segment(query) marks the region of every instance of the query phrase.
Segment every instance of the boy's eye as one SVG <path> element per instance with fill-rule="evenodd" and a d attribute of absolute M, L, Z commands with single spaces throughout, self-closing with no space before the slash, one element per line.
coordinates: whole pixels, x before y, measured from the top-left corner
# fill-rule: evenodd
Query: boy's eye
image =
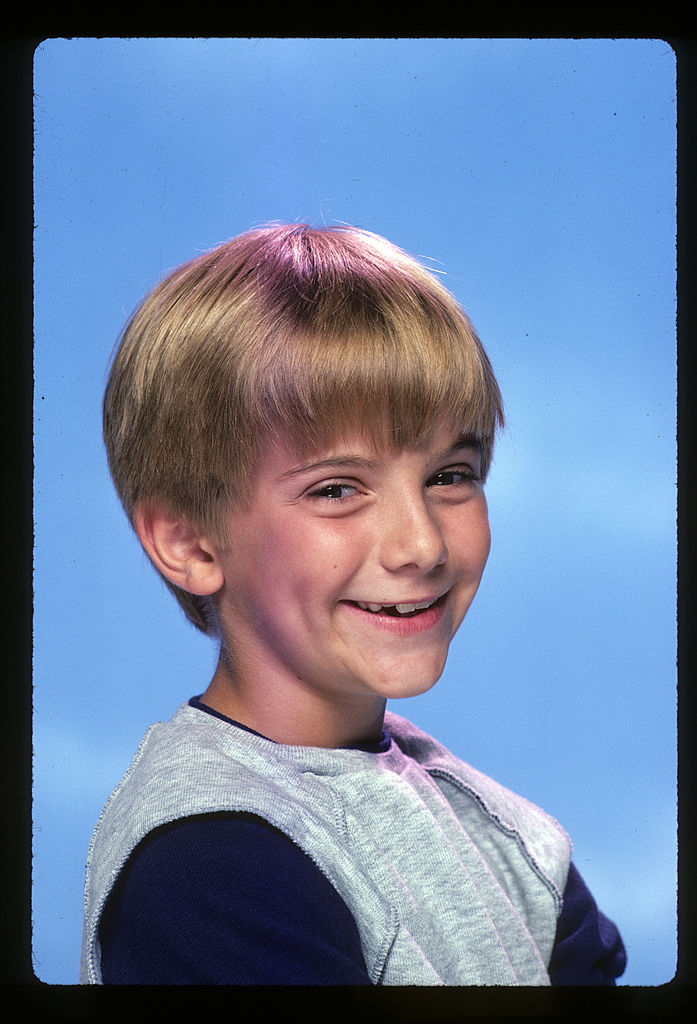
<path fill-rule="evenodd" d="M 440 471 L 428 480 L 428 486 L 450 486 L 473 482 L 477 480 L 477 476 L 469 468 L 454 468 Z"/>
<path fill-rule="evenodd" d="M 333 500 L 341 500 L 351 496 L 355 491 L 355 487 L 349 483 L 331 482 L 314 489 L 310 493 L 310 497 L 323 498 Z"/>

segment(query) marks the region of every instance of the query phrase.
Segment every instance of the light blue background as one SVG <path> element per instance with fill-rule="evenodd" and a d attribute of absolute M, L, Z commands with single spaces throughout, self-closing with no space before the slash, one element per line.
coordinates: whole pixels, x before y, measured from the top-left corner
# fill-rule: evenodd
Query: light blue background
<path fill-rule="evenodd" d="M 675 319 L 675 54 L 664 40 L 50 39 L 35 55 L 35 342 L 34 965 L 39 979 L 68 985 L 77 981 L 84 865 L 90 834 L 103 803 L 126 767 L 146 727 L 204 688 L 215 664 L 215 648 L 189 626 L 140 551 L 112 491 L 100 438 L 100 404 L 110 352 L 124 321 L 144 292 L 169 268 L 235 234 L 268 220 L 357 223 L 428 259 L 470 314 L 488 350 L 504 393 L 508 417 L 488 486 L 494 548 L 478 597 L 452 648 L 446 672 L 432 692 L 394 707 L 445 742 L 456 753 L 561 819 L 575 843 L 575 860 L 603 910 L 619 924 L 629 951 L 628 985 L 658 985 L 673 977 L 676 962 Z"/>

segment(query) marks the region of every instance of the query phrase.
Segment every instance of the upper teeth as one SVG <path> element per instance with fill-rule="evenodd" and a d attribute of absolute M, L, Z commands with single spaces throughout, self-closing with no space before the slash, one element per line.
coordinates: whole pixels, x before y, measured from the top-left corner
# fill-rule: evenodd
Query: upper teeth
<path fill-rule="evenodd" d="M 436 598 L 418 603 L 407 603 L 391 605 L 386 605 L 374 603 L 357 601 L 357 603 L 361 609 L 368 610 L 372 612 L 378 612 L 385 607 L 394 607 L 398 613 L 402 614 L 424 609 L 435 603 Z"/>

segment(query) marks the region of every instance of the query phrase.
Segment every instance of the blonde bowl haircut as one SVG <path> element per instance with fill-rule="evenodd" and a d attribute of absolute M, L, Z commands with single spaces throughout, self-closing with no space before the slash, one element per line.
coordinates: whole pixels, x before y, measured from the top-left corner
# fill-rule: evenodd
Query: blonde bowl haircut
<path fill-rule="evenodd" d="M 216 544 L 227 544 L 228 512 L 249 496 L 254 468 L 264 446 L 278 436 L 302 450 L 315 450 L 354 427 L 397 450 L 422 443 L 441 418 L 480 443 L 482 480 L 487 476 L 497 429 L 504 424 L 501 396 L 490 362 L 468 317 L 451 294 L 418 261 L 379 236 L 357 228 L 292 224 L 253 229 L 182 265 L 163 279 L 143 300 L 124 328 L 111 366 L 103 406 L 104 439 L 112 478 L 131 525 L 137 505 L 155 503 L 205 529 Z M 193 624 L 207 634 L 218 634 L 215 600 L 190 594 L 163 577 Z"/>

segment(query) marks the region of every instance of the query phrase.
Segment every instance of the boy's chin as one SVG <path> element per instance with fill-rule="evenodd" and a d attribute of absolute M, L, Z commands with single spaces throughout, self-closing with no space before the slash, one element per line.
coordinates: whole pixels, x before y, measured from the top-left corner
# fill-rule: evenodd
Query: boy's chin
<path fill-rule="evenodd" d="M 394 677 L 384 679 L 375 688 L 387 699 L 404 699 L 421 695 L 432 689 L 441 677 L 444 666 L 438 671 L 410 676 L 404 673 L 398 673 Z"/>

